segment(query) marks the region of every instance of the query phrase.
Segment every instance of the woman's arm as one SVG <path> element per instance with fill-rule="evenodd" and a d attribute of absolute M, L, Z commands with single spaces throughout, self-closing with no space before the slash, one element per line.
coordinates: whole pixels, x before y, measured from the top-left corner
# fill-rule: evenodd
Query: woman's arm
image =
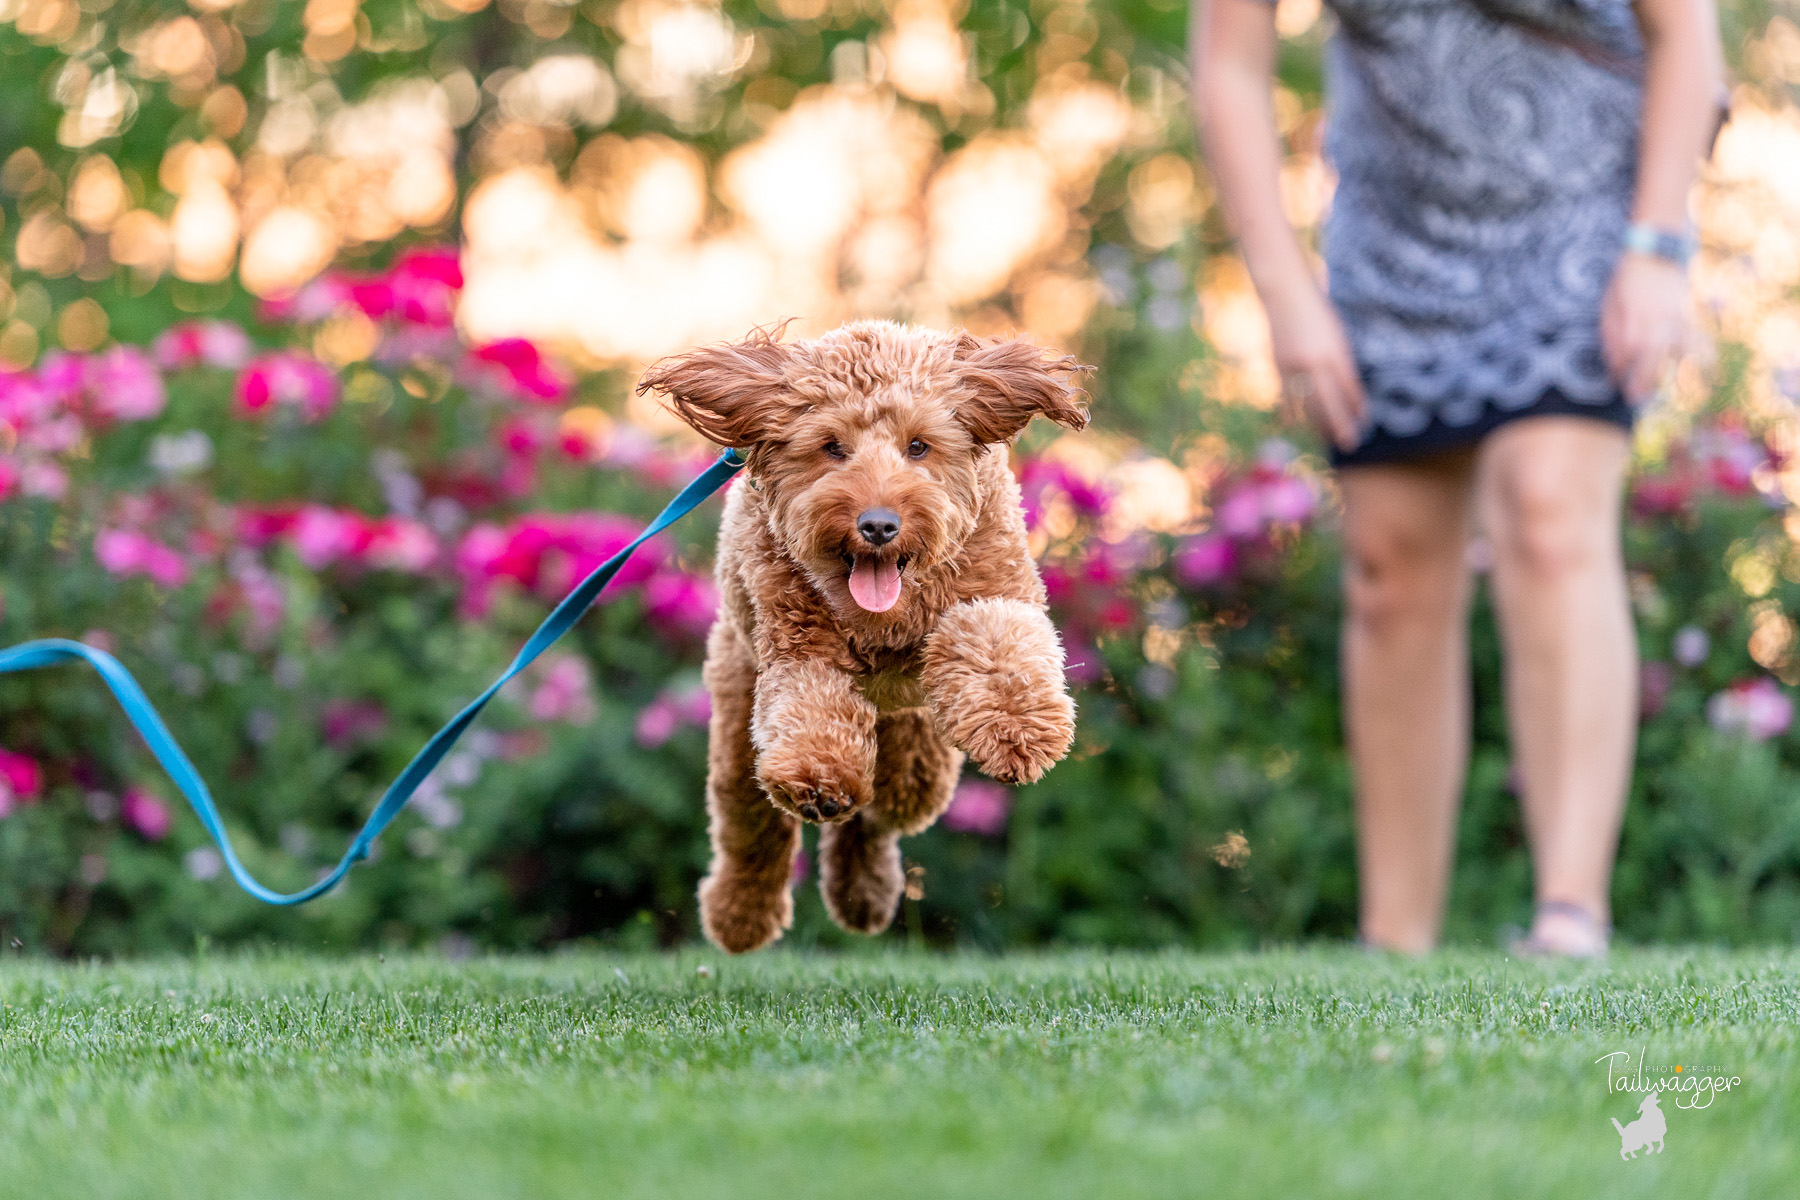
<path fill-rule="evenodd" d="M 1724 66 L 1713 0 L 1637 0 L 1636 12 L 1646 49 L 1646 69 L 1633 221 L 1675 233 L 1687 230 L 1687 197 L 1716 128 L 1724 85 Z M 1633 403 L 1652 396 L 1664 361 L 1680 351 L 1687 329 L 1687 273 L 1682 266 L 1648 255 L 1628 251 L 1621 257 L 1606 298 L 1602 322 L 1602 340 L 1607 365 Z"/>
<path fill-rule="evenodd" d="M 1311 417 L 1333 441 L 1346 450 L 1357 443 L 1365 402 L 1347 338 L 1284 213 L 1279 184 L 1281 149 L 1272 106 L 1272 75 L 1277 47 L 1273 4 L 1258 0 L 1193 0 L 1190 16 L 1190 52 L 1195 112 L 1227 220 L 1233 230 L 1270 322 L 1273 353 L 1286 391 L 1307 403 Z"/>

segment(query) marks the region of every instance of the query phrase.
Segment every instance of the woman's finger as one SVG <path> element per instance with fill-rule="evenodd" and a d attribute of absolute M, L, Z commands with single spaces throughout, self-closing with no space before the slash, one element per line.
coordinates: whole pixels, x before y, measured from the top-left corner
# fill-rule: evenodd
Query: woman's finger
<path fill-rule="evenodd" d="M 1344 346 L 1333 366 L 1340 390 L 1346 401 L 1346 410 L 1358 432 L 1367 418 L 1367 399 L 1360 377 L 1348 348 Z"/>
<path fill-rule="evenodd" d="M 1313 401 L 1321 428 L 1340 450 L 1349 451 L 1358 442 L 1358 426 L 1353 414 L 1353 402 L 1338 378 L 1336 372 L 1320 371 L 1315 378 L 1318 389 Z"/>
<path fill-rule="evenodd" d="M 1626 373 L 1628 357 L 1624 343 L 1625 338 L 1624 325 L 1614 293 L 1609 291 L 1602 308 L 1600 330 L 1602 357 L 1609 375 L 1613 379 L 1622 383 Z"/>

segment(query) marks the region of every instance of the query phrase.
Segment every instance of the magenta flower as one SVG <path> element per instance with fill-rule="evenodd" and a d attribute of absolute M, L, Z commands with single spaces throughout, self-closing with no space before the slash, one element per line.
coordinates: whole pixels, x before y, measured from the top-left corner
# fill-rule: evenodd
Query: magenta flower
<path fill-rule="evenodd" d="M 718 595 L 710 577 L 670 569 L 656 574 L 646 583 L 644 593 L 647 616 L 653 624 L 666 632 L 702 639 L 711 628 L 717 611 Z"/>
<path fill-rule="evenodd" d="M 381 705 L 371 701 L 340 699 L 326 701 L 321 710 L 321 732 L 327 744 L 333 748 L 343 750 L 356 744 L 376 740 L 386 731 L 387 715 Z"/>
<path fill-rule="evenodd" d="M 338 380 L 328 368 L 309 356 L 297 351 L 279 351 L 254 359 L 239 377 L 237 392 L 238 407 L 244 414 L 256 414 L 275 406 L 296 406 L 305 420 L 316 421 L 328 415 L 336 405 L 339 395 Z"/>
<path fill-rule="evenodd" d="M 96 560 L 108 571 L 117 576 L 146 575 L 165 588 L 176 588 L 186 582 L 189 570 L 187 562 L 177 551 L 139 532 L 123 530 L 101 530 L 95 535 L 94 550 Z"/>
<path fill-rule="evenodd" d="M 436 327 L 448 327 L 452 321 L 458 296 L 464 285 L 458 248 L 451 246 L 409 248 L 398 257 L 388 278 L 394 314 L 404 321 Z"/>
<path fill-rule="evenodd" d="M 525 338 L 507 338 L 480 346 L 469 352 L 469 361 L 477 377 L 495 382 L 501 392 L 525 401 L 548 404 L 561 404 L 573 388 L 572 380 L 544 357 L 534 343 Z"/>
<path fill-rule="evenodd" d="M 40 766 L 28 756 L 0 748 L 0 819 L 11 814 L 19 805 L 35 802 L 43 785 Z"/>
<path fill-rule="evenodd" d="M 1707 705 L 1707 720 L 1717 731 L 1741 735 L 1752 741 L 1761 742 L 1786 733 L 1793 721 L 1794 707 L 1792 700 L 1773 679 L 1762 677 L 1754 680 L 1742 681 L 1710 698 Z"/>
<path fill-rule="evenodd" d="M 1175 552 L 1173 564 L 1175 575 L 1182 582 L 1193 587 L 1209 587 L 1228 582 L 1235 573 L 1239 556 L 1236 545 L 1230 538 L 1216 533 L 1208 533 L 1189 539 Z"/>
<path fill-rule="evenodd" d="M 128 788 L 120 799 L 119 808 L 120 820 L 148 841 L 159 841 L 167 835 L 172 827 L 172 815 L 167 805 L 156 795 L 138 788 Z"/>
<path fill-rule="evenodd" d="M 254 349 L 250 339 L 241 327 L 232 322 L 220 320 L 178 322 L 157 337 L 152 346 L 152 355 L 158 366 L 165 370 L 181 370 L 201 365 L 234 370 L 243 367 L 250 359 Z"/>
<path fill-rule="evenodd" d="M 959 782 L 949 806 L 944 812 L 943 823 L 951 829 L 987 836 L 996 836 L 1005 830 L 1011 803 L 1011 790 L 993 781 L 970 778 Z"/>

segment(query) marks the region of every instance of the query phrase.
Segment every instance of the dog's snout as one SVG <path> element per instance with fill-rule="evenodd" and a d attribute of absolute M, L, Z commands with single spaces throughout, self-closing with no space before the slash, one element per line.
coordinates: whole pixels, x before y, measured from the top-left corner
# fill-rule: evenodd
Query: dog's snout
<path fill-rule="evenodd" d="M 861 537 L 871 546 L 880 547 L 895 539 L 900 531 L 900 518 L 893 510 L 885 508 L 874 508 L 865 511 L 859 516 L 857 529 Z"/>

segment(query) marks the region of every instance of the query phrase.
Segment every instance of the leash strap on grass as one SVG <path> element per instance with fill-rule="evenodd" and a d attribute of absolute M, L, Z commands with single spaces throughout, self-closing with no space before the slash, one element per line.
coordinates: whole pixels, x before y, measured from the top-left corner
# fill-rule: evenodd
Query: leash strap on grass
<path fill-rule="evenodd" d="M 170 778 L 181 791 L 217 845 L 233 878 L 248 894 L 270 905 L 296 906 L 331 890 L 355 863 L 367 857 L 373 840 L 394 820 L 431 771 L 452 748 L 498 691 L 573 627 L 636 549 L 650 538 L 681 519 L 722 486 L 745 464 L 736 450 L 729 450 L 684 488 L 632 542 L 592 572 L 562 600 L 527 641 L 504 673 L 427 742 L 385 792 L 337 866 L 312 886 L 292 894 L 277 893 L 253 879 L 237 857 L 209 789 L 131 673 L 112 654 L 68 639 L 31 640 L 0 652 L 0 674 L 29 670 L 77 659 L 85 661 L 99 673 Z"/>

